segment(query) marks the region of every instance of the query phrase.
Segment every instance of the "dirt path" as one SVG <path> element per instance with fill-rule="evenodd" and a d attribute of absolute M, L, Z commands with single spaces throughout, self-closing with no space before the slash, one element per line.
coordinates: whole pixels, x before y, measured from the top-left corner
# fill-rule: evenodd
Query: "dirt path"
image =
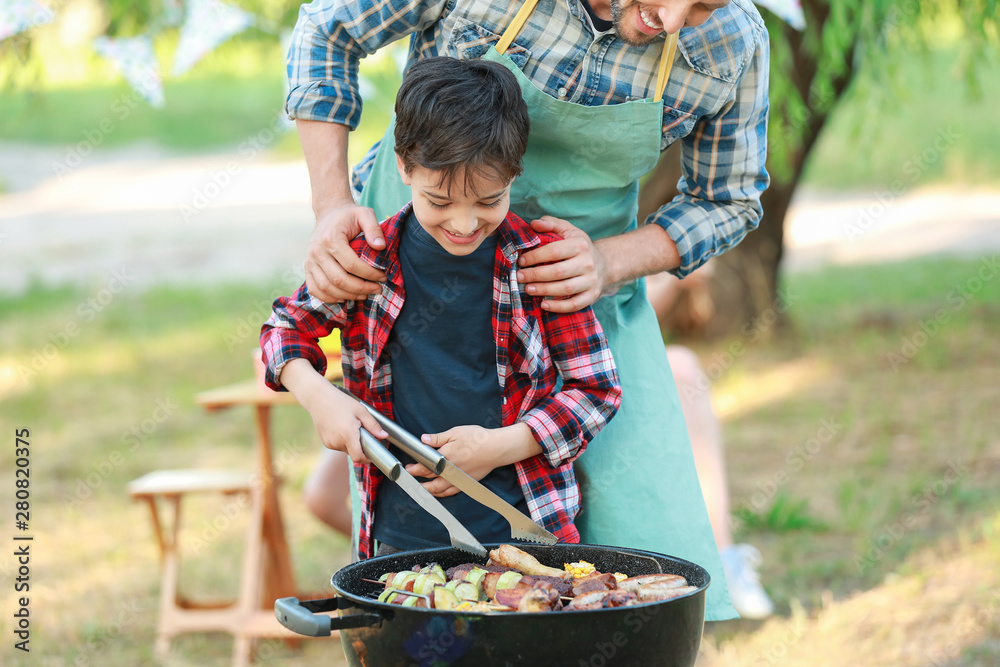
<path fill-rule="evenodd" d="M 34 280 L 49 284 L 76 283 L 101 285 L 116 275 L 125 277 L 131 289 L 159 283 L 203 284 L 215 280 L 262 280 L 299 271 L 313 222 L 306 169 L 302 161 L 274 161 L 262 154 L 225 153 L 194 156 L 172 155 L 147 144 L 90 155 L 71 162 L 66 149 L 7 144 L 0 146 L 0 180 L 7 193 L 0 196 L 0 291 L 21 292 Z M 797 272 L 831 263 L 878 262 L 941 252 L 977 255 L 1000 247 L 1000 192 L 933 189 L 902 194 L 876 193 L 843 195 L 803 194 L 794 205 L 786 235 L 786 269 Z"/>

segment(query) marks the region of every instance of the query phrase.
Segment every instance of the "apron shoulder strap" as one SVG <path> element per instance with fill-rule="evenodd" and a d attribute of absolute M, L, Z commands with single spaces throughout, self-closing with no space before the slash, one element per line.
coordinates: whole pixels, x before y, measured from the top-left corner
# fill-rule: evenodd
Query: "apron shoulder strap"
<path fill-rule="evenodd" d="M 504 54 L 519 33 L 524 24 L 530 16 L 537 4 L 538 0 L 527 0 L 520 9 L 505 30 L 495 48 L 499 54 Z"/>
<path fill-rule="evenodd" d="M 679 35 L 679 31 L 672 34 L 668 35 L 665 41 L 662 54 L 658 65 L 658 69 L 654 100 L 658 100 L 662 98 L 667 83 L 674 59 Z"/>
<path fill-rule="evenodd" d="M 658 65 L 654 101 L 662 98 L 674 59 L 679 33 L 674 33 L 667 36 Z M 504 54 L 518 34 L 532 13 L 537 4 L 538 0 L 526 0 L 505 30 L 495 47 L 498 54 Z"/>

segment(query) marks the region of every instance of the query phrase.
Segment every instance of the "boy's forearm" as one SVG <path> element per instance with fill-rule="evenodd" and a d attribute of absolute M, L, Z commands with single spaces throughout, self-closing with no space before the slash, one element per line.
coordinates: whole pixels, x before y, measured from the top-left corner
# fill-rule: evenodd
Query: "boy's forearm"
<path fill-rule="evenodd" d="M 328 388 L 329 382 L 313 367 L 309 361 L 303 358 L 298 358 L 290 361 L 282 368 L 279 379 L 282 385 L 291 392 L 302 407 L 311 413 L 315 398 L 324 388 Z"/>
<path fill-rule="evenodd" d="M 511 465 L 543 453 L 541 445 L 537 442 L 531 429 L 527 424 L 520 422 L 509 426 L 492 430 L 495 440 L 494 444 L 496 467 Z"/>

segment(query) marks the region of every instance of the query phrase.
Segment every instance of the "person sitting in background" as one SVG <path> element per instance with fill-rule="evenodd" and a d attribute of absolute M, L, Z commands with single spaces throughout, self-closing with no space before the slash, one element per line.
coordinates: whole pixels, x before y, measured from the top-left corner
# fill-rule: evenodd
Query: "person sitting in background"
<path fill-rule="evenodd" d="M 760 619 L 770 616 L 774 610 L 774 605 L 761 584 L 757 570 L 761 564 L 761 553 L 749 544 L 734 544 L 730 523 L 730 502 L 721 426 L 711 404 L 710 382 L 695 353 L 683 345 L 666 345 L 666 353 L 677 387 L 686 424 L 694 455 L 696 467 L 716 543 L 720 552 L 732 603 L 743 618 Z M 680 327 L 683 331 L 697 331 L 712 315 L 712 303 L 708 290 L 708 280 L 713 266 L 709 263 L 682 280 L 666 272 L 647 277 L 647 295 L 664 328 Z"/>

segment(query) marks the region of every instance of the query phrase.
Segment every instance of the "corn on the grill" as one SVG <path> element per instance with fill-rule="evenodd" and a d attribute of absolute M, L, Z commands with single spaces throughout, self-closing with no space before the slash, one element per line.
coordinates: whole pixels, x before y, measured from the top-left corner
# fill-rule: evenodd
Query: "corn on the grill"
<path fill-rule="evenodd" d="M 580 578 L 593 573 L 597 570 L 593 564 L 585 561 L 579 561 L 564 564 L 564 570 L 573 574 L 574 578 Z M 628 578 L 625 574 L 615 572 L 613 575 L 618 582 Z"/>
<path fill-rule="evenodd" d="M 580 562 L 564 563 L 564 570 L 574 575 L 574 578 L 579 578 L 590 574 L 596 571 L 595 566 L 591 563 L 584 561 L 578 561 Z"/>

